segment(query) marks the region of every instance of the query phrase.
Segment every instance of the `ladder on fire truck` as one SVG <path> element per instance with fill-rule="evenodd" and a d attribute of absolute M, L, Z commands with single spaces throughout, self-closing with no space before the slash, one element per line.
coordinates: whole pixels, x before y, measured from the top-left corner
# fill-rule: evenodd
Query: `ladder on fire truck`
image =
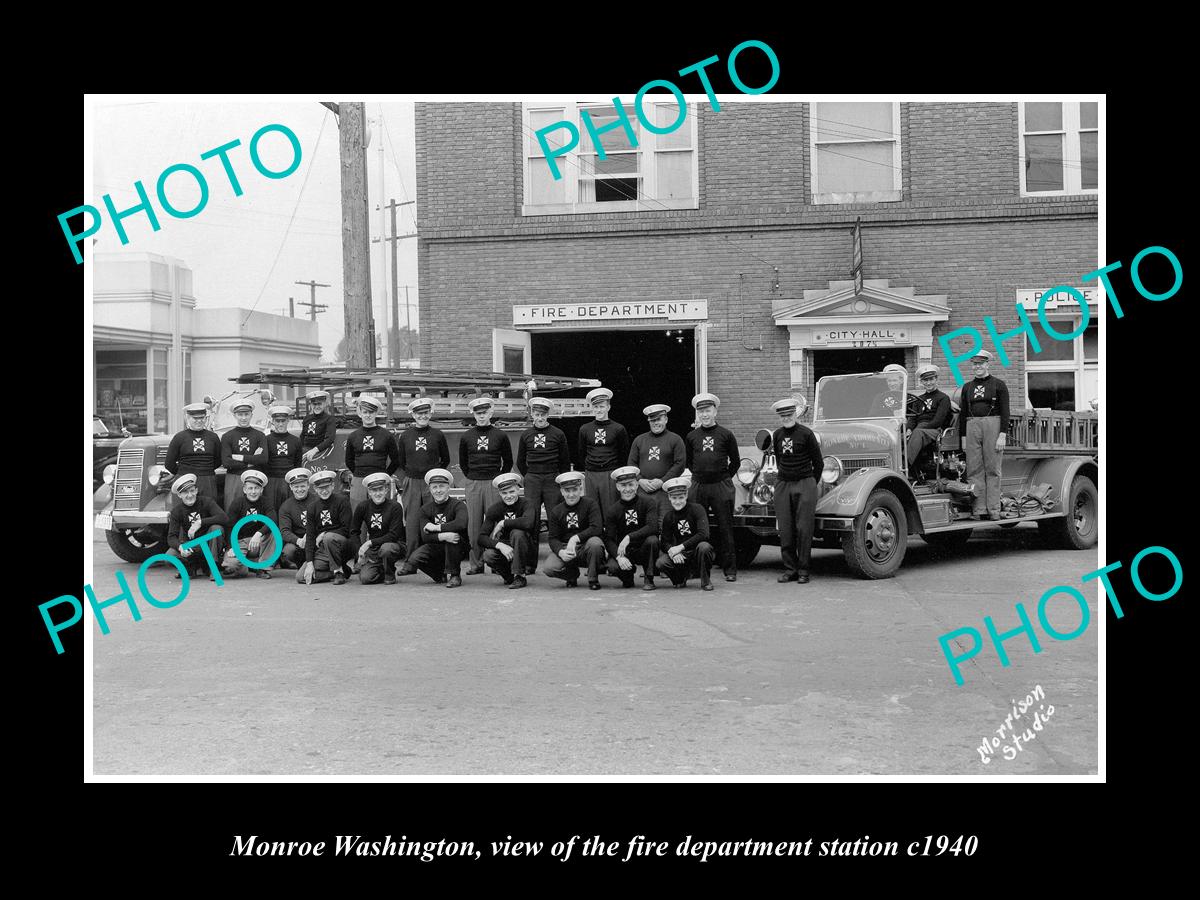
<path fill-rule="evenodd" d="M 550 418 L 591 416 L 590 406 L 583 397 L 557 398 L 549 395 L 565 391 L 601 387 L 598 379 L 532 374 L 514 374 L 480 371 L 442 370 L 415 368 L 356 368 L 332 366 L 270 369 L 240 375 L 229 380 L 239 384 L 269 386 L 291 386 L 306 393 L 319 389 L 342 394 L 347 405 L 359 393 L 382 393 L 387 401 L 389 421 L 400 422 L 412 420 L 406 405 L 411 399 L 424 396 L 433 400 L 433 419 L 437 421 L 469 420 L 472 416 L 468 402 L 478 396 L 489 396 L 493 402 L 494 420 L 524 420 L 528 418 L 527 399 L 532 396 L 546 396 L 552 403 Z"/>

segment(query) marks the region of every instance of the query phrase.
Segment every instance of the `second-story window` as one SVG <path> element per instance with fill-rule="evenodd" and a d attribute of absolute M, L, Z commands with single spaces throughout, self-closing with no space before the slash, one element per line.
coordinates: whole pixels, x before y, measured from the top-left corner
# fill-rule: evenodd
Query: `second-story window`
<path fill-rule="evenodd" d="M 625 128 L 611 102 L 605 103 L 530 103 L 523 106 L 524 183 L 522 213 L 526 215 L 568 214 L 698 208 L 698 178 L 695 104 L 688 104 L 685 121 L 670 134 L 656 134 L 643 127 L 631 102 L 624 105 L 630 128 Z M 643 109 L 650 122 L 661 129 L 671 126 L 679 118 L 679 107 L 673 100 L 658 103 L 647 96 Z M 553 153 L 571 144 L 571 132 L 565 128 L 556 128 L 545 135 L 560 178 L 554 178 L 554 169 L 536 136 L 538 131 L 561 121 L 571 122 L 579 132 L 578 142 L 561 156 Z M 586 110 L 599 139 L 594 141 L 583 119 L 582 113 Z"/>
<path fill-rule="evenodd" d="M 810 105 L 810 144 L 812 164 L 812 197 L 815 204 L 898 201 L 902 199 L 900 121 L 900 104 L 891 102 L 823 102 Z"/>
<path fill-rule="evenodd" d="M 1021 137 L 1020 152 L 1021 189 L 1022 195 L 1062 195 L 1096 193 L 1098 186 L 1098 102 L 1025 102 L 1019 104 Z"/>

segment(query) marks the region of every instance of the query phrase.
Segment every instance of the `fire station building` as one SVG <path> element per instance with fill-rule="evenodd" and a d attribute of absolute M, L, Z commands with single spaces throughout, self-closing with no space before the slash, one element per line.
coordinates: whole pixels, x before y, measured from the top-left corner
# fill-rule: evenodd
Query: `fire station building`
<path fill-rule="evenodd" d="M 655 401 L 672 405 L 671 429 L 689 430 L 692 394 L 710 390 L 722 398 L 721 419 L 745 444 L 758 427 L 776 427 L 770 403 L 793 392 L 813 400 L 816 380 L 825 375 L 879 370 L 893 361 L 913 370 L 927 360 L 942 366 L 941 388 L 957 398 L 958 391 L 936 338 L 963 325 L 984 330 L 985 315 L 1002 331 L 1018 326 L 1017 303 L 1033 312 L 1043 291 L 1060 284 L 1078 288 L 1092 306 L 1091 326 L 1074 342 L 1044 340 L 1035 354 L 1023 334 L 1004 343 L 1012 365 L 991 367 L 1009 386 L 1013 408 L 1087 409 L 1097 394 L 1097 293 L 1080 276 L 1097 268 L 1097 103 L 856 103 L 722 102 L 718 112 L 704 102 L 689 104 L 682 126 L 666 135 L 650 132 L 627 102 L 629 128 L 621 126 L 612 103 L 429 103 L 416 105 L 421 355 L 426 365 L 595 377 L 614 390 L 613 415 L 635 434 L 645 429 L 640 407 Z M 575 123 L 580 141 L 556 159 L 557 180 L 534 134 L 560 120 Z M 1076 329 L 1079 305 L 1065 295 L 1046 306 L 1058 332 Z M 674 100 L 647 102 L 642 115 L 664 128 L 679 118 Z M 580 114 L 587 109 L 607 157 L 600 159 Z M 550 132 L 551 149 L 561 150 L 568 130 Z"/>

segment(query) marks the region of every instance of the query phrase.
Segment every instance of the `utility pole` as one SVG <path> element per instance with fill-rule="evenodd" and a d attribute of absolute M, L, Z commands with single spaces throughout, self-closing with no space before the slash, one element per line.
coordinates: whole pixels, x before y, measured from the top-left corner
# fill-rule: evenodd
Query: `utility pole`
<path fill-rule="evenodd" d="M 289 297 L 289 317 L 295 318 L 295 312 L 294 299 L 293 297 Z"/>
<path fill-rule="evenodd" d="M 415 234 L 397 236 L 397 216 L 396 209 L 401 206 L 412 205 L 415 201 L 396 202 L 394 198 L 386 205 L 390 211 L 391 237 L 384 238 L 391 243 L 392 256 L 391 263 L 392 305 L 392 329 L 389 336 L 389 346 L 393 348 L 390 357 L 391 366 L 397 366 L 400 359 L 410 356 L 407 350 L 402 358 L 399 351 L 398 288 L 398 240 L 415 237 Z M 408 324 L 407 286 L 406 287 L 405 321 L 406 329 Z"/>
<path fill-rule="evenodd" d="M 337 104 L 340 152 L 345 334 L 347 342 L 347 362 L 348 366 L 368 368 L 375 365 L 374 340 L 374 319 L 371 300 L 369 215 L 366 160 L 365 107 L 363 103 L 343 102 Z"/>
<path fill-rule="evenodd" d="M 332 287 L 328 284 L 318 283 L 313 280 L 309 281 L 296 281 L 295 284 L 309 286 L 311 291 L 311 299 L 309 302 L 301 301 L 300 306 L 310 306 L 310 320 L 315 322 L 318 311 L 325 311 L 328 307 L 324 304 L 319 304 L 316 302 L 315 293 L 317 287 Z M 288 301 L 291 302 L 291 297 Z"/>

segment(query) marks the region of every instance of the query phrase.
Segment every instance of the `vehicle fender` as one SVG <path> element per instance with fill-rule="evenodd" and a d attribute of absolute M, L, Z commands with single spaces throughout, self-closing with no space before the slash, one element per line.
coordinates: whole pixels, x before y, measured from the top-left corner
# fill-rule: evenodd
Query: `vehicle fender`
<path fill-rule="evenodd" d="M 890 469 L 878 468 L 859 469 L 819 498 L 816 509 L 816 516 L 833 516 L 854 517 L 864 512 L 867 500 L 876 488 L 886 488 L 897 496 L 905 511 L 909 534 L 920 533 L 922 529 L 919 508 L 914 494 L 908 481 Z"/>
<path fill-rule="evenodd" d="M 1099 488 L 1098 467 L 1095 461 L 1089 457 L 1079 456 L 1071 457 L 1057 457 L 1039 461 L 1030 472 L 1030 484 L 1049 483 L 1055 490 L 1054 499 L 1058 501 L 1058 505 L 1054 511 L 1063 511 L 1063 506 L 1069 496 L 1071 485 L 1077 474 L 1087 475 Z"/>

